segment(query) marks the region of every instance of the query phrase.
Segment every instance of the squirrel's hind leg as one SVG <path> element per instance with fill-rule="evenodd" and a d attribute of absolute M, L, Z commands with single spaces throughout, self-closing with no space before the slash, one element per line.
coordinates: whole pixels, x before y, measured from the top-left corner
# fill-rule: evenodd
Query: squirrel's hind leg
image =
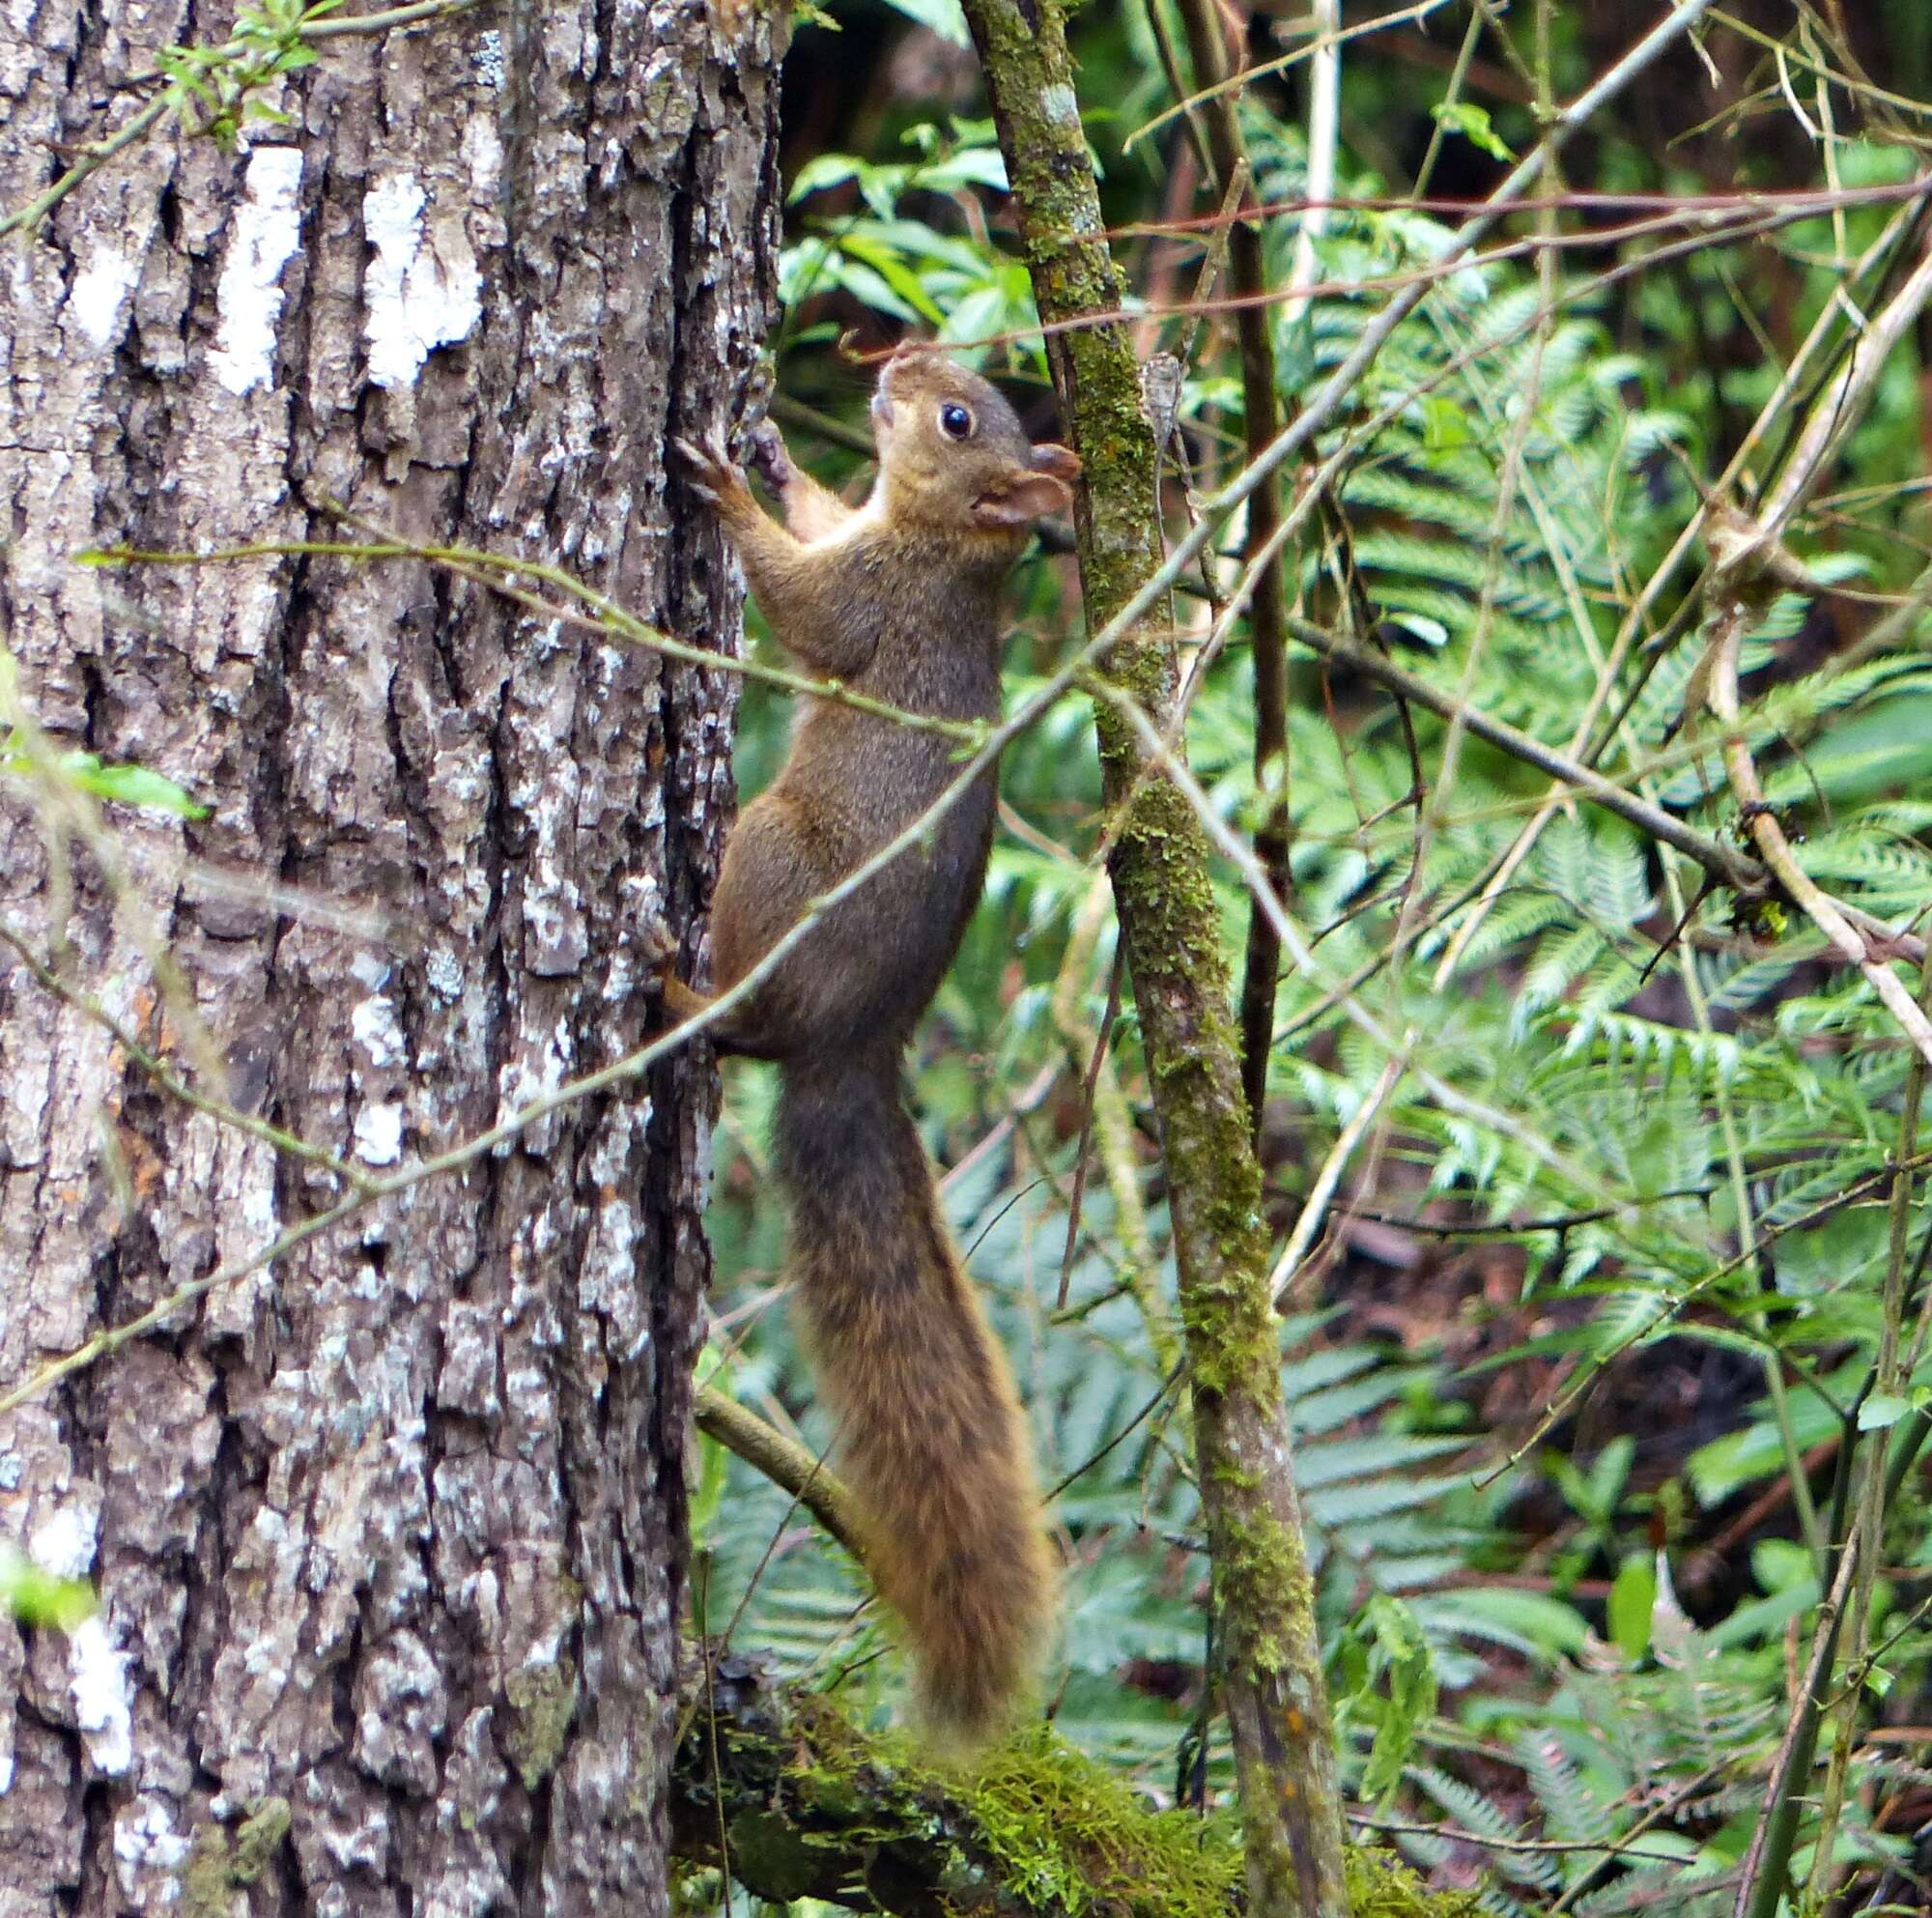
<path fill-rule="evenodd" d="M 715 1002 L 714 997 L 701 992 L 668 972 L 662 981 L 664 1006 L 672 1025 L 681 1025 L 706 1013 Z"/>
<path fill-rule="evenodd" d="M 667 970 L 661 977 L 663 1006 L 668 1033 L 674 1032 L 711 1011 L 716 1003 L 716 995 L 703 993 Z M 742 1001 L 705 1025 L 703 1033 L 717 1054 L 761 1054 L 753 1036 L 742 1028 L 748 1005 Z"/>

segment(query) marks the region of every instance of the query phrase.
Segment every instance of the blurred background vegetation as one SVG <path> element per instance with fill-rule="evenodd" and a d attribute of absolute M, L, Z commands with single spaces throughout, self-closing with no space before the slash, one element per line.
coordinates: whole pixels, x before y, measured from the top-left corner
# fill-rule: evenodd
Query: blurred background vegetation
<path fill-rule="evenodd" d="M 1282 1352 L 1350 1793 L 1414 1863 L 1502 1911 L 1727 1910 L 1829 1581 L 1837 1476 L 1914 1455 L 1932 1390 L 1919 1310 L 1926 1216 L 1916 1206 L 1900 1274 L 1888 1166 L 1909 1155 L 1910 1046 L 1800 915 L 1703 896 L 1698 870 L 1598 811 L 1544 807 L 1548 779 L 1354 677 L 1295 658 L 1286 771 L 1258 790 L 1247 634 L 1202 661 L 1224 561 L 1177 602 L 1182 656 L 1199 668 L 1186 750 L 1217 808 L 1246 835 L 1279 803 L 1292 822 L 1292 902 L 1321 963 L 1281 980 L 1262 1136 L 1270 1219 L 1284 1246 L 1331 1155 L 1340 1180 L 1285 1288 Z M 1387 409 L 1293 550 L 1293 610 L 1373 641 L 1467 703 L 1564 751 L 1595 693 L 1605 773 L 1713 834 L 1741 831 L 1709 727 L 1696 727 L 1695 553 L 1643 589 L 1740 448 L 1744 498 L 1776 472 L 1797 419 L 1925 242 L 1925 200 L 1860 194 L 1932 175 L 1932 10 L 1921 0 L 1734 0 L 1588 127 L 1508 239 L 1528 242 L 1440 280 L 1380 356 L 1322 452 Z M 1070 1570 L 1046 1695 L 1060 1729 L 1163 1803 L 1221 1804 L 1229 1786 L 1175 1333 L 1164 1195 L 1129 991 L 1109 1020 L 1115 935 L 1089 708 L 1069 699 L 1009 752 L 988 892 L 915 1056 L 916 1107 L 1034 1417 Z M 786 248 L 775 373 L 793 453 L 835 485 L 862 486 L 867 350 L 935 334 L 1006 385 L 1038 436 L 1057 420 L 977 67 L 950 0 L 838 0 L 801 21 L 785 74 Z M 1818 586 L 1766 605 L 1746 647 L 1747 735 L 1808 871 L 1837 895 L 1902 928 L 1932 905 L 1931 323 L 1921 317 L 1788 543 Z M 1336 176 L 1313 299 L 1269 307 L 1285 416 L 1433 240 L 1536 142 L 1543 122 L 1657 22 L 1658 0 L 1348 5 Z M 1165 502 L 1171 528 L 1241 464 L 1241 391 L 1231 319 L 1197 299 L 1212 233 L 1162 230 L 1217 206 L 1179 95 L 1192 86 L 1171 0 L 1125 0 L 1074 17 L 1083 108 L 1144 352 L 1182 355 L 1186 373 Z M 1823 1751 L 1849 1787 L 1824 1831 L 1825 1773 L 1805 1802 L 1794 1863 L 1824 1909 L 1924 1910 L 1932 1847 L 1932 1553 L 1919 1473 L 1898 1471 L 1863 1626 L 1841 1646 Z M 897 1674 L 852 1566 L 781 1494 L 708 1443 L 696 1516 L 706 1619 L 883 1716 Z M 829 1440 L 783 1306 L 781 1222 L 767 1161 L 768 1074 L 734 1063 L 718 1151 L 712 1379 L 817 1450 Z M 1309 25 L 1287 4 L 1246 14 L 1251 80 L 1239 107 L 1262 203 L 1304 194 Z M 1072 562 L 1042 551 L 1011 597 L 1010 704 L 1082 630 Z M 786 702 L 749 687 L 736 763 L 749 795 L 782 755 Z M 1350 1022 L 1348 993 L 1402 1034 L 1420 1069 L 1508 1121 L 1460 1117 Z M 1842 194 L 1829 211 L 1741 234 L 1735 196 L 1804 188 Z M 1271 284 L 1285 287 L 1303 218 L 1264 220 Z M 1238 978 L 1248 909 L 1224 873 L 1228 955 Z M 1890 1272 L 1897 1377 L 1872 1390 Z M 1814 328 L 1791 408 L 1753 427 Z M 1720 227 L 1681 203 L 1733 204 Z"/>

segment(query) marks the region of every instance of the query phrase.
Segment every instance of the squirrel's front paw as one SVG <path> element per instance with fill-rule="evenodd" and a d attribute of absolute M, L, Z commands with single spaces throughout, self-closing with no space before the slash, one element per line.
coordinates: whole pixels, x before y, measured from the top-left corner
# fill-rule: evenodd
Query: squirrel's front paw
<path fill-rule="evenodd" d="M 743 470 L 732 460 L 723 428 L 713 423 L 698 442 L 679 437 L 673 444 L 692 471 L 690 484 L 700 497 L 721 505 L 735 496 L 747 496 L 749 491 Z"/>
<path fill-rule="evenodd" d="M 749 446 L 747 464 L 774 495 L 781 498 L 797 475 L 778 425 L 766 418 L 753 432 Z"/>

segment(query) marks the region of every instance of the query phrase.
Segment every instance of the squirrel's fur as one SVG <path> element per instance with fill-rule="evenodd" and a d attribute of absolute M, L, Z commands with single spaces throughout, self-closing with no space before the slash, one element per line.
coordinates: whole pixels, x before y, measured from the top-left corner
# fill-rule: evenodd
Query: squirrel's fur
<path fill-rule="evenodd" d="M 916 844 L 825 915 L 753 993 L 711 1027 L 720 1048 L 780 1062 L 777 1157 L 790 1210 L 790 1259 L 819 1376 L 837 1423 L 837 1456 L 865 1513 L 865 1559 L 911 1640 L 925 1724 L 947 1741 L 971 1744 L 997 1730 L 1024 1689 L 1051 1621 L 1053 1582 L 1023 1412 L 939 1212 L 931 1169 L 898 1090 L 901 1052 L 952 959 L 981 889 L 994 823 L 995 782 L 987 772 Z M 1063 447 L 1032 445 L 1009 405 L 986 382 L 940 358 L 901 353 L 886 363 L 873 405 L 882 470 L 867 504 L 855 512 L 794 469 L 769 426 L 753 442 L 753 456 L 791 522 L 787 530 L 760 509 L 720 439 L 683 449 L 735 546 L 775 637 L 810 667 L 901 710 L 964 721 L 998 717 L 999 591 L 1036 519 L 1067 503 L 1079 462 Z M 729 835 L 711 919 L 714 973 L 721 991 L 744 977 L 824 894 L 926 811 L 959 771 L 948 738 L 828 701 L 807 701 L 783 769 Z M 708 1002 L 669 980 L 667 1003 L 686 1016 Z"/>
<path fill-rule="evenodd" d="M 784 1073 L 777 1113 L 777 1160 L 792 1201 L 793 1272 L 820 1383 L 836 1422 L 840 1462 L 867 1513 L 866 1555 L 882 1595 L 903 1620 L 917 1658 L 923 1718 L 942 1734 L 970 1741 L 995 1729 L 1033 1673 L 1051 1616 L 1052 1585 L 1022 1409 L 940 1215 L 926 1156 L 899 1095 L 897 1059 L 873 1051 L 830 1070 L 801 1067 Z"/>

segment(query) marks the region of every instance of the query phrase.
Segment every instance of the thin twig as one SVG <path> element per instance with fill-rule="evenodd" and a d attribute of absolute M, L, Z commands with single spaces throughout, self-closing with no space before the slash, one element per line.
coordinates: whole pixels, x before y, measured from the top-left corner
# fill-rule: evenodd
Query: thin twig
<path fill-rule="evenodd" d="M 1269 1280 L 1270 1297 L 1277 1310 L 1284 1309 L 1285 1296 L 1297 1277 L 1302 1263 L 1319 1231 L 1348 1160 L 1401 1077 L 1401 1064 L 1392 1058 L 1385 1064 L 1374 1087 L 1359 1103 L 1341 1131 L 1318 1174 Z"/>
<path fill-rule="evenodd" d="M 864 1529 L 858 1506 L 842 1481 L 826 1469 L 821 1459 L 714 1386 L 700 1385 L 696 1391 L 693 1416 L 698 1428 L 803 1504 L 824 1528 L 861 1565 L 870 1568 L 863 1546 Z"/>
<path fill-rule="evenodd" d="M 1277 780 L 1282 786 L 1256 832 L 1256 849 L 1276 892 L 1286 894 L 1290 883 L 1290 813 L 1287 801 L 1288 706 L 1287 629 L 1282 542 L 1273 538 L 1283 511 L 1279 473 L 1266 476 L 1248 497 L 1243 560 L 1254 581 L 1248 594 L 1254 714 L 1252 760 L 1256 791 L 1264 794 Z M 1238 219 L 1230 229 L 1230 279 L 1236 300 L 1236 326 L 1242 386 L 1242 428 L 1246 458 L 1252 463 L 1275 437 L 1281 417 L 1270 315 L 1259 301 L 1269 286 L 1259 226 Z M 1254 1140 L 1259 1145 L 1264 1120 L 1280 956 L 1279 944 L 1264 911 L 1251 904 L 1239 1005 L 1241 1082 Z M 1197 81 L 1209 87 L 1207 126 L 1217 176 L 1231 186 L 1251 176 L 1252 167 L 1238 120 L 1236 91 L 1225 85 L 1231 68 L 1224 22 L 1212 0 L 1179 0 Z M 1300 285 L 1314 279 L 1312 253 Z"/>
<path fill-rule="evenodd" d="M 984 724 L 922 715 L 856 692 L 838 679 L 821 680 L 757 660 L 723 654 L 669 636 L 553 563 L 508 558 L 463 546 L 438 547 L 406 540 L 338 509 L 338 517 L 372 533 L 366 542 L 300 540 L 248 542 L 198 552 L 112 547 L 82 552 L 78 560 L 92 566 L 191 566 L 231 562 L 257 558 L 335 558 L 361 563 L 408 558 L 466 579 L 558 625 L 582 627 L 689 665 L 760 680 L 801 697 L 813 698 L 968 745 L 980 745 L 988 732 Z M 590 618 L 546 600 L 517 583 L 520 576 L 541 581 L 591 609 Z"/>
<path fill-rule="evenodd" d="M 1076 1148 L 1072 1191 L 1068 1208 L 1067 1228 L 1054 1310 L 1065 1310 L 1075 1249 L 1078 1239 L 1094 1119 L 1096 1085 L 1106 1062 L 1108 1047 L 1121 1008 L 1124 962 L 1124 946 L 1117 940 L 1110 967 L 1108 997 L 1102 1019 L 1094 1037 L 1089 1062 L 1082 1082 L 1082 1122 Z"/>

